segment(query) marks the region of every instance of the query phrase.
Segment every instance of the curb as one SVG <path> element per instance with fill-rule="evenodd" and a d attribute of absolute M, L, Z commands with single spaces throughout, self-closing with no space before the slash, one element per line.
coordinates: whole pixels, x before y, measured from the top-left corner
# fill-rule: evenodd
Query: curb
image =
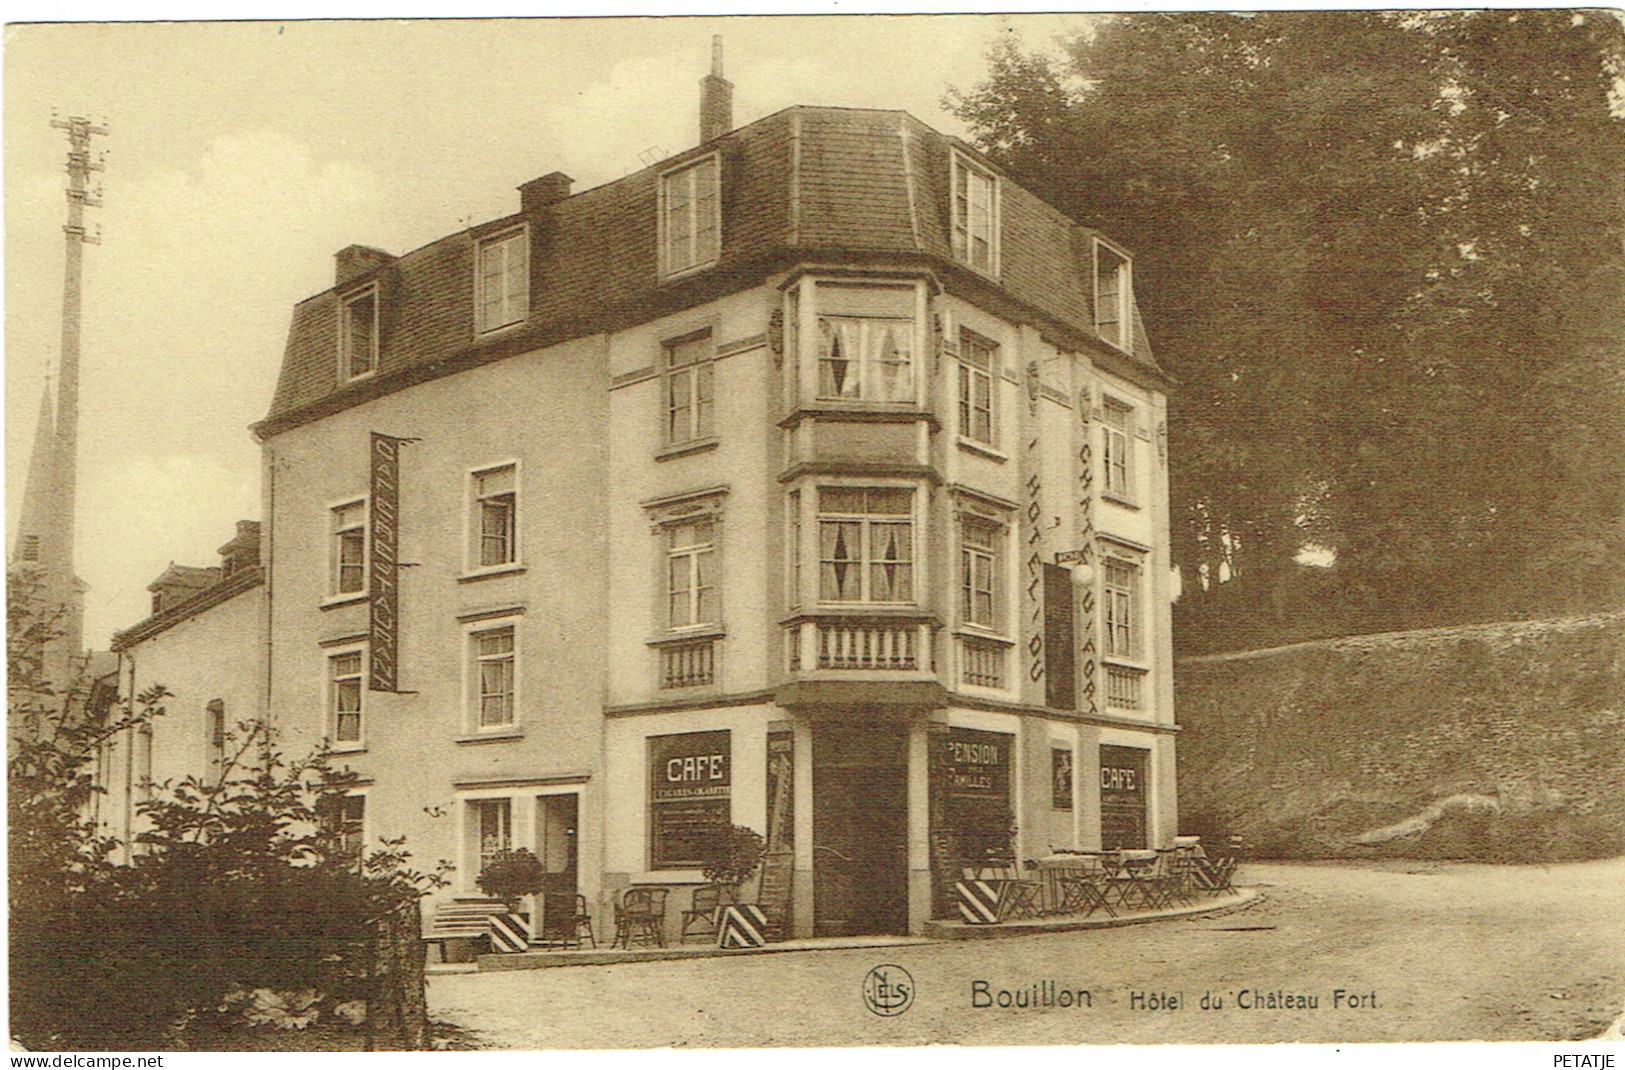
<path fill-rule="evenodd" d="M 1115 917 L 1095 917 L 1003 922 L 993 925 L 973 925 L 951 921 L 932 921 L 926 923 L 925 934 L 939 940 L 962 940 L 1037 935 L 1052 933 L 1111 928 L 1174 919 L 1233 912 L 1259 900 L 1262 894 L 1257 888 L 1247 887 L 1238 890 L 1236 895 L 1186 907 Z"/>

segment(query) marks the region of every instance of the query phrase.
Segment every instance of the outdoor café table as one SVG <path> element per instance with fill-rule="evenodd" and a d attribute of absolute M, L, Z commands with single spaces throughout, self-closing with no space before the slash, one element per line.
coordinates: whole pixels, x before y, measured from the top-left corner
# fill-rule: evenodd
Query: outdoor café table
<path fill-rule="evenodd" d="M 1106 872 L 1101 854 L 1095 852 L 1056 853 L 1034 860 L 1044 880 L 1046 899 L 1050 912 L 1060 914 L 1082 913 L 1088 915 L 1101 908 L 1114 917 L 1115 912 L 1105 898 Z"/>

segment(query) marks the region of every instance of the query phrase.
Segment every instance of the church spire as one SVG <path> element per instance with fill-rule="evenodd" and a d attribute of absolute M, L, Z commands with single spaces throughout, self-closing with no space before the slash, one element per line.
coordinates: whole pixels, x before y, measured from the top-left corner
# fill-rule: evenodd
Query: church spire
<path fill-rule="evenodd" d="M 14 566 L 51 567 L 58 564 L 59 540 L 51 538 L 57 517 L 55 502 L 59 489 L 56 473 L 57 444 L 50 384 L 48 380 L 42 393 L 36 432 L 11 562 Z"/>

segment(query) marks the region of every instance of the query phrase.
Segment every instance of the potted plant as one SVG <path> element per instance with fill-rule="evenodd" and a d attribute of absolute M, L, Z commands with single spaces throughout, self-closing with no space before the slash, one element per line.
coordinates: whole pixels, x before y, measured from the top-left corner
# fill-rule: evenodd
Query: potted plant
<path fill-rule="evenodd" d="M 539 859 L 527 848 L 499 851 L 477 877 L 476 884 L 486 895 L 503 901 L 509 912 L 517 912 L 520 898 L 541 893 L 546 886 L 547 872 Z"/>
<path fill-rule="evenodd" d="M 707 881 L 726 890 L 731 900 L 738 903 L 738 888 L 753 877 L 760 866 L 766 850 L 764 838 L 757 832 L 747 826 L 733 825 L 718 827 L 704 842 L 701 853 L 702 873 Z"/>

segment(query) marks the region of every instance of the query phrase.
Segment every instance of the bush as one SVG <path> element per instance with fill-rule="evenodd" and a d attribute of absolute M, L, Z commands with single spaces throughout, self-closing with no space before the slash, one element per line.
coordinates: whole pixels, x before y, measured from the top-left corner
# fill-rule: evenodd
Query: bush
<path fill-rule="evenodd" d="M 39 1049 L 139 1050 L 216 1047 L 218 1038 L 272 1005 L 298 1008 L 276 1019 L 292 1028 L 333 1016 L 334 1007 L 368 997 L 366 964 L 374 939 L 370 923 L 442 883 L 445 864 L 428 873 L 413 871 L 400 841 L 386 841 L 363 859 L 346 848 L 339 829 L 324 819 L 355 778 L 332 770 L 323 750 L 290 765 L 274 748 L 271 730 L 262 722 L 247 722 L 219 783 L 191 779 L 156 786 L 153 798 L 141 807 L 146 827 L 136 838 L 132 865 L 110 865 L 105 843 L 87 842 L 83 826 L 57 830 L 64 840 L 79 840 L 73 886 L 50 913 L 14 904 L 12 916 L 12 1029 L 28 1047 Z"/>
<path fill-rule="evenodd" d="M 504 901 L 510 910 L 515 909 L 519 898 L 543 892 L 548 874 L 543 865 L 532 852 L 524 848 L 497 852 L 490 864 L 476 877 L 476 884 L 487 895 Z"/>
<path fill-rule="evenodd" d="M 760 834 L 745 825 L 720 826 L 705 840 L 701 851 L 702 873 L 706 880 L 735 890 L 755 874 L 765 854 L 765 842 Z"/>

